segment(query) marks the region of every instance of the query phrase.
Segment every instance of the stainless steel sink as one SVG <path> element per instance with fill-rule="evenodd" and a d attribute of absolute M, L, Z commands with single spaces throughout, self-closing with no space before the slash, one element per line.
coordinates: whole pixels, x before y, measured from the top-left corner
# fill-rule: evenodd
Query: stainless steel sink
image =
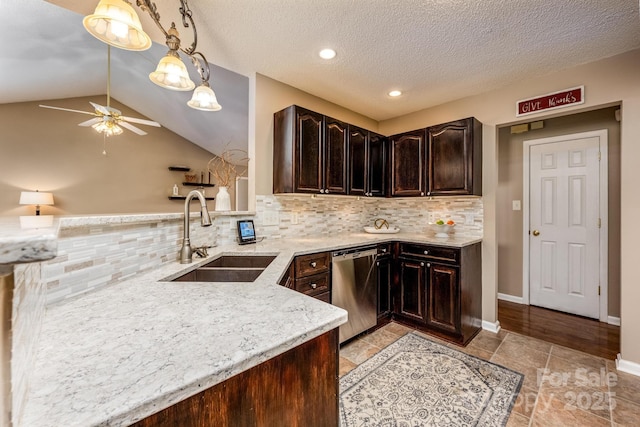
<path fill-rule="evenodd" d="M 224 255 L 204 265 L 203 267 L 230 267 L 234 268 L 238 267 L 243 268 L 266 268 L 275 258 L 275 256 L 254 255 L 246 256 Z"/>
<path fill-rule="evenodd" d="M 246 256 L 224 255 L 202 266 L 188 272 L 176 278 L 169 280 L 180 282 L 252 282 L 256 280 L 264 270 L 275 258 L 275 256 L 262 256 L 252 255 Z"/>

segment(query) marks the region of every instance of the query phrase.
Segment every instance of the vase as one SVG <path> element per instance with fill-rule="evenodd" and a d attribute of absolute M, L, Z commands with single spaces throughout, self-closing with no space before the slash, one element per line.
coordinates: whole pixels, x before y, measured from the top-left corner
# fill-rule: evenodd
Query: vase
<path fill-rule="evenodd" d="M 231 211 L 231 206 L 230 195 L 226 186 L 221 186 L 216 196 L 215 201 L 215 211 Z"/>

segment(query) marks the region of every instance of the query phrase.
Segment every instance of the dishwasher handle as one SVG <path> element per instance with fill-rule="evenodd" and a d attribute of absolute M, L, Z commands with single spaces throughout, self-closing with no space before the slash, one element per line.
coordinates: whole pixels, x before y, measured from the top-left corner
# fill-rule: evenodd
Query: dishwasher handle
<path fill-rule="evenodd" d="M 348 260 L 365 257 L 373 256 L 377 255 L 377 250 L 374 248 L 370 249 L 351 251 L 347 251 L 337 252 L 333 253 L 333 261 Z"/>

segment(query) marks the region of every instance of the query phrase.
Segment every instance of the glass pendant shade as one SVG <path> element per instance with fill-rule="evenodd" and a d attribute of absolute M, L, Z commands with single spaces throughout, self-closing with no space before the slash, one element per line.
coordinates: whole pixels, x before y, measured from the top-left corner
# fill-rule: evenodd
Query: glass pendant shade
<path fill-rule="evenodd" d="M 218 102 L 215 94 L 213 90 L 209 87 L 207 83 L 204 83 L 196 88 L 191 99 L 187 104 L 189 107 L 200 110 L 207 111 L 218 111 L 222 109 L 221 105 Z"/>
<path fill-rule="evenodd" d="M 115 47 L 127 50 L 140 51 L 148 49 L 152 44 L 151 39 L 143 30 L 138 15 L 130 4 L 124 0 L 100 0 L 93 14 L 86 16 L 83 20 L 83 25 L 88 32 L 98 39 L 106 43 Z"/>
<path fill-rule="evenodd" d="M 176 54 L 174 55 L 170 52 L 160 60 L 156 69 L 156 70 L 149 75 L 151 81 L 156 84 L 164 88 L 180 91 L 188 91 L 195 88 L 195 84 L 190 78 L 186 66 Z"/>

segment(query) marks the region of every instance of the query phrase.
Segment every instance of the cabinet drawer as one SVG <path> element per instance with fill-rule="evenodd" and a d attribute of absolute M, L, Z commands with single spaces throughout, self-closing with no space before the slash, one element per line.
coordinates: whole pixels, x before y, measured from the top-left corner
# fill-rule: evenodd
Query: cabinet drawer
<path fill-rule="evenodd" d="M 329 291 L 329 273 L 323 273 L 317 275 L 296 279 L 295 284 L 295 290 L 306 294 L 311 296 L 318 295 L 325 292 Z"/>
<path fill-rule="evenodd" d="M 296 278 L 299 278 L 325 272 L 329 270 L 330 262 L 330 253 L 328 252 L 323 253 L 304 255 L 296 257 L 295 262 L 295 266 Z"/>
<path fill-rule="evenodd" d="M 400 255 L 416 257 L 440 261 L 455 263 L 459 263 L 459 249 L 439 247 L 419 245 L 415 244 L 401 244 L 400 251 Z"/>

